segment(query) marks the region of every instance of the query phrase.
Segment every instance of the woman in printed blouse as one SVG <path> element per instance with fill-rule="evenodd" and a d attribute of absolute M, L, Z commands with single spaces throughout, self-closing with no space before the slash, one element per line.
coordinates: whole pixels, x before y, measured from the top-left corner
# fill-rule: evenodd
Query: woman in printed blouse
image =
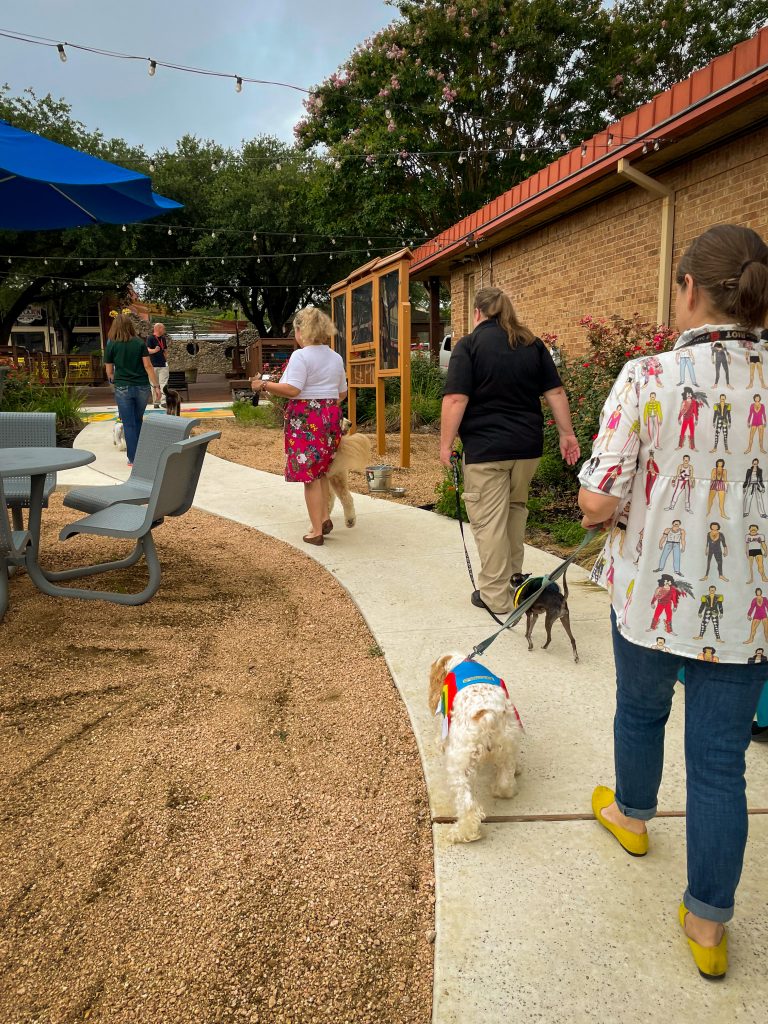
<path fill-rule="evenodd" d="M 309 306 L 298 312 L 293 320 L 295 337 L 300 347 L 291 356 L 279 383 L 252 378 L 252 386 L 260 392 L 289 398 L 284 414 L 286 465 L 285 480 L 303 483 L 305 500 L 311 523 L 310 532 L 302 538 L 305 543 L 320 546 L 333 528 L 333 523 L 327 516 L 329 504 L 329 486 L 326 474 L 338 447 L 341 436 L 341 402 L 347 395 L 347 381 L 342 357 L 328 346 L 336 331 L 329 317 L 319 309 Z"/>
<path fill-rule="evenodd" d="M 723 978 L 729 965 L 725 923 L 731 919 L 746 846 L 748 824 L 744 774 L 746 749 L 751 739 L 751 725 L 766 673 L 749 648 L 761 620 L 768 639 L 768 602 L 745 585 L 748 569 L 746 549 L 730 549 L 731 572 L 722 585 L 728 607 L 749 607 L 753 633 L 745 645 L 741 622 L 734 615 L 720 622 L 719 661 L 703 659 L 696 627 L 696 602 L 682 600 L 675 612 L 675 624 L 658 622 L 657 634 L 647 634 L 644 628 L 656 591 L 654 545 L 634 563 L 629 554 L 621 555 L 608 543 L 600 558 L 614 555 L 612 629 L 617 682 L 614 728 L 616 787 L 597 786 L 591 805 L 597 821 L 631 854 L 642 857 L 649 849 L 648 823 L 656 813 L 664 756 L 664 733 L 678 670 L 685 669 L 685 732 L 688 882 L 677 916 L 702 977 Z M 735 379 L 733 429 L 763 431 L 765 416 L 761 402 L 749 408 L 749 363 L 742 357 L 747 344 L 760 345 L 760 330 L 768 315 L 768 246 L 753 230 L 733 225 L 717 225 L 696 239 L 681 258 L 676 277 L 675 315 L 681 334 L 674 349 L 697 345 L 719 347 L 716 368 L 730 369 Z M 579 498 L 584 526 L 613 525 L 628 499 L 632 501 L 627 527 L 629 553 L 644 530 L 655 536 L 668 524 L 665 509 L 674 471 L 675 417 L 664 416 L 661 453 L 644 426 L 637 463 L 627 466 L 609 495 L 600 481 L 617 457 L 645 397 L 643 384 L 627 398 L 613 445 L 583 467 Z M 722 515 L 727 478 L 723 461 L 719 459 L 710 481 L 699 479 L 693 489 L 687 529 L 704 538 L 710 528 L 708 511 L 717 493 Z M 659 482 L 648 502 L 643 471 L 653 447 L 660 466 Z M 611 412 L 635 364 L 631 363 L 621 372 L 604 407 Z M 744 456 L 730 455 L 731 473 L 742 479 L 750 464 Z M 718 401 L 717 382 L 702 387 L 711 407 Z M 674 351 L 660 354 L 663 367 L 674 371 Z M 671 411 L 679 398 L 674 392 L 661 398 Z M 712 448 L 715 426 L 706 423 L 707 443 Z M 700 571 L 704 571 L 704 550 L 697 545 Z M 685 589 L 685 580 L 674 580 L 674 585 Z"/>

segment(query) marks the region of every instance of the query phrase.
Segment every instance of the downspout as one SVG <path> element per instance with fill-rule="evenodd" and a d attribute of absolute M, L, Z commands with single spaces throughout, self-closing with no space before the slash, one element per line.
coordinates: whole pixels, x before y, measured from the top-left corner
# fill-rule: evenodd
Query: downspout
<path fill-rule="evenodd" d="M 657 299 L 657 324 L 669 326 L 670 314 L 670 295 L 675 215 L 675 191 L 633 167 L 626 158 L 621 158 L 618 163 L 617 173 L 654 195 L 662 198 L 660 248 L 660 258 Z"/>

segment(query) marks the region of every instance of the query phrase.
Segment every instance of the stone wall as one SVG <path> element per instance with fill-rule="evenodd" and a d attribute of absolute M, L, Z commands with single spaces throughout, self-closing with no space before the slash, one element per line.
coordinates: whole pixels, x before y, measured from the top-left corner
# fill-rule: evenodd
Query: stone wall
<path fill-rule="evenodd" d="M 233 336 L 219 342 L 170 339 L 168 345 L 167 358 L 169 367 L 174 370 L 189 370 L 194 369 L 203 374 L 219 374 L 231 371 L 232 367 L 232 356 L 226 357 L 225 351 L 235 346 L 237 337 Z"/>
<path fill-rule="evenodd" d="M 475 291 L 491 284 L 502 288 L 510 294 L 520 319 L 537 333 L 556 333 L 568 354 L 577 355 L 586 349 L 585 334 L 577 323 L 582 316 L 639 315 L 653 322 L 656 316 L 662 202 L 634 185 L 619 194 L 596 203 L 493 250 L 455 270 L 451 276 L 453 337 L 460 337 L 469 330 L 468 315 Z M 765 170 L 768 159 L 768 126 L 684 162 L 657 177 L 660 182 L 676 191 L 673 271 L 683 251 L 694 238 L 712 224 L 728 222 L 743 224 L 768 237 L 768 181 Z"/>

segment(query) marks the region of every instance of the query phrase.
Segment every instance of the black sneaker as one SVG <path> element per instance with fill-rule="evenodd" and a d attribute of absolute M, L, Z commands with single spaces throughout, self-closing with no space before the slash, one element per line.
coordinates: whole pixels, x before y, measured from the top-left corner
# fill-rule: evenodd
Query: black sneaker
<path fill-rule="evenodd" d="M 482 599 L 478 590 L 474 590 L 471 596 L 471 601 L 472 605 L 478 608 L 481 608 L 487 611 L 492 615 L 496 617 L 506 618 L 509 614 L 508 612 L 495 612 L 490 609 Z"/>
<path fill-rule="evenodd" d="M 755 742 L 768 743 L 768 725 L 764 726 L 760 726 L 756 721 L 753 721 L 752 726 L 752 741 Z"/>

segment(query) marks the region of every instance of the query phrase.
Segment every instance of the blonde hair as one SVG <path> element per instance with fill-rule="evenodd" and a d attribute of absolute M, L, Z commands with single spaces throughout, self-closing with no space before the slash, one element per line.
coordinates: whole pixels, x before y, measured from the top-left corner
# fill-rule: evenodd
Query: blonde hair
<path fill-rule="evenodd" d="M 511 301 L 507 295 L 501 289 L 494 287 L 487 287 L 479 290 L 475 297 L 475 308 L 489 319 L 496 319 L 500 327 L 507 335 L 510 346 L 513 348 L 520 344 L 528 346 L 535 341 L 535 335 L 519 321 Z"/>
<path fill-rule="evenodd" d="M 307 306 L 296 313 L 293 319 L 294 330 L 299 329 L 305 341 L 315 344 L 329 344 L 337 331 L 330 318 L 321 310 L 313 306 Z"/>
<path fill-rule="evenodd" d="M 108 334 L 108 339 L 116 341 L 126 341 L 136 336 L 136 332 L 130 314 L 118 313 L 113 319 Z"/>

